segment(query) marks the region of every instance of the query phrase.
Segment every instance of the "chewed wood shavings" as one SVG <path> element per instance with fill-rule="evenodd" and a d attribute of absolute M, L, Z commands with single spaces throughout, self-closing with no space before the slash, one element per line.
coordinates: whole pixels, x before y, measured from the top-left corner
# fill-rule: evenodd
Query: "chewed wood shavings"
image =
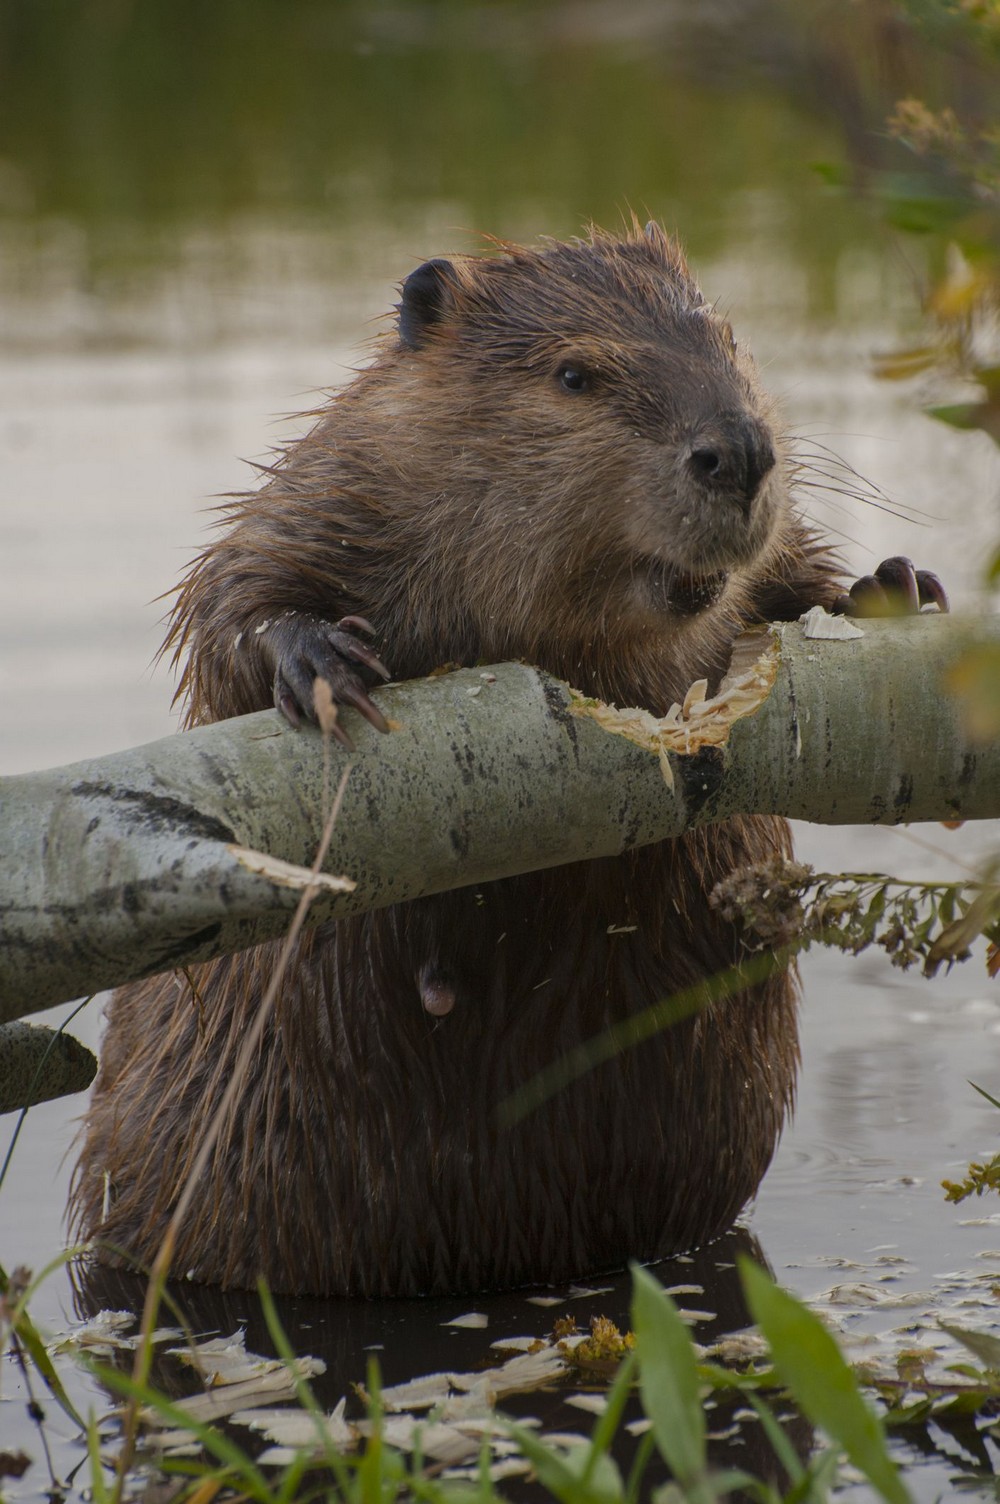
<path fill-rule="evenodd" d="M 76 1324 L 66 1333 L 56 1337 L 46 1346 L 50 1354 L 76 1351 L 85 1352 L 96 1358 L 110 1358 L 115 1351 L 130 1351 L 135 1349 L 142 1339 L 138 1333 L 129 1332 L 136 1323 L 134 1312 L 101 1310 L 85 1322 Z M 160 1344 L 168 1340 L 173 1341 L 183 1335 L 179 1328 L 157 1328 L 148 1339 L 151 1344 Z"/>
<path fill-rule="evenodd" d="M 267 878 L 277 886 L 298 890 L 313 888 L 336 892 L 352 892 L 357 884 L 349 878 L 322 873 L 314 873 L 308 868 L 297 865 L 258 851 L 231 845 L 228 849 L 238 863 L 254 874 Z"/>
<path fill-rule="evenodd" d="M 182 1362 L 195 1368 L 203 1379 L 214 1384 L 228 1384 L 250 1380 L 283 1366 L 276 1360 L 248 1352 L 245 1343 L 245 1330 L 239 1328 L 230 1335 L 207 1338 L 201 1341 L 191 1341 L 167 1350 Z"/>
<path fill-rule="evenodd" d="M 535 1336 L 514 1336 L 497 1339 L 490 1344 L 491 1348 L 502 1351 L 515 1352 L 529 1352 L 542 1350 L 546 1344 L 546 1339 Z"/>
<path fill-rule="evenodd" d="M 486 1441 L 494 1466 L 506 1460 L 517 1448 L 510 1439 L 505 1421 L 495 1413 L 495 1406 L 508 1395 L 532 1392 L 565 1376 L 569 1370 L 562 1345 L 539 1338 L 540 1352 L 520 1353 L 497 1366 L 474 1373 L 434 1373 L 381 1389 L 383 1440 L 407 1452 L 419 1444 L 423 1457 L 444 1466 L 459 1466 L 479 1459 Z M 320 1454 L 327 1443 L 344 1452 L 356 1448 L 373 1433 L 370 1420 L 348 1421 L 343 1398 L 332 1414 L 319 1418 L 296 1409 L 276 1409 L 272 1402 L 252 1408 L 226 1409 L 233 1423 L 249 1427 L 275 1445 L 260 1455 L 259 1462 L 271 1465 L 290 1462 L 298 1447 Z M 187 1438 L 183 1430 L 157 1436 L 159 1444 L 181 1445 Z M 521 1417 L 522 1426 L 539 1427 L 537 1419 Z M 519 1471 L 528 1470 L 523 1459 L 517 1459 Z M 204 1403 L 210 1396 L 195 1396 L 194 1401 Z M 188 1410 L 193 1401 L 180 1403 Z"/>
<path fill-rule="evenodd" d="M 250 1379 L 233 1382 L 221 1382 L 207 1391 L 175 1400 L 174 1409 L 195 1423 L 214 1423 L 240 1411 L 259 1408 L 266 1404 L 284 1400 L 291 1401 L 297 1396 L 297 1379 L 314 1377 L 326 1368 L 320 1360 L 298 1358 L 294 1373 L 283 1363 L 275 1362 L 268 1370 Z M 150 1409 L 140 1412 L 145 1425 L 155 1421 L 155 1412 Z"/>
<path fill-rule="evenodd" d="M 470 1312 L 458 1316 L 442 1323 L 440 1325 L 466 1329 L 485 1329 L 488 1325 L 488 1317 L 485 1313 L 477 1312 Z"/>
<path fill-rule="evenodd" d="M 346 1397 L 342 1397 L 330 1415 L 317 1416 L 300 1409 L 263 1408 L 236 1412 L 231 1417 L 233 1422 L 261 1433 L 280 1445 L 292 1448 L 316 1448 L 329 1445 L 341 1451 L 353 1449 L 359 1442 L 359 1433 L 356 1425 L 345 1418 Z"/>
<path fill-rule="evenodd" d="M 452 1391 L 452 1375 L 445 1372 L 426 1375 L 414 1380 L 383 1388 L 381 1392 L 382 1403 L 387 1412 L 425 1409 L 441 1403 L 448 1398 Z"/>
<path fill-rule="evenodd" d="M 682 704 L 675 703 L 663 717 L 656 717 L 642 707 L 620 708 L 583 696 L 571 689 L 570 711 L 575 715 L 594 719 L 607 731 L 624 737 L 658 755 L 665 780 L 672 788 L 673 776 L 668 754 L 691 755 L 704 747 L 724 745 L 736 721 L 757 711 L 766 699 L 775 681 L 779 660 L 779 646 L 775 637 L 768 637 L 748 668 L 734 676 L 727 676 L 715 696 L 707 698 L 707 680 L 699 680 L 690 686 Z"/>
<path fill-rule="evenodd" d="M 579 1393 L 568 1395 L 565 1400 L 565 1404 L 599 1416 L 604 1414 L 607 1408 L 607 1400 L 606 1395 L 597 1393 Z"/>
<path fill-rule="evenodd" d="M 798 618 L 803 627 L 803 635 L 808 639 L 817 640 L 846 641 L 859 639 L 865 635 L 862 629 L 845 616 L 836 616 L 829 613 L 821 606 L 817 605 Z"/>

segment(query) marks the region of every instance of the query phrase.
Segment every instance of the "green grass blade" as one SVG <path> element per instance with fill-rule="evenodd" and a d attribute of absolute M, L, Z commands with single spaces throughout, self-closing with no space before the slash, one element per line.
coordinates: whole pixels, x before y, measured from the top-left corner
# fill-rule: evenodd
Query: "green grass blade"
<path fill-rule="evenodd" d="M 695 1356 L 690 1335 L 670 1297 L 650 1273 L 635 1264 L 631 1269 L 633 1285 L 632 1322 L 640 1368 L 640 1391 L 645 1412 L 651 1422 L 658 1448 L 680 1484 L 689 1491 L 706 1473 L 706 1429 Z"/>
<path fill-rule="evenodd" d="M 805 1415 L 838 1443 L 855 1467 L 859 1469 L 889 1504 L 912 1504 L 911 1497 L 887 1451 L 882 1426 L 863 1398 L 854 1376 L 840 1352 L 836 1342 L 819 1319 L 791 1294 L 774 1284 L 767 1274 L 749 1259 L 740 1259 L 741 1278 L 751 1313 L 768 1342 L 778 1374 Z"/>
<path fill-rule="evenodd" d="M 590 1447 L 582 1445 L 567 1451 L 557 1450 L 529 1430 L 509 1422 L 508 1431 L 532 1466 L 540 1483 L 562 1504 L 622 1504 L 624 1489 L 617 1467 L 610 1457 L 604 1456 L 593 1462 Z"/>
<path fill-rule="evenodd" d="M 271 1504 L 273 1491 L 267 1479 L 250 1456 L 222 1431 L 210 1423 L 194 1420 L 184 1408 L 145 1383 L 137 1385 L 131 1377 L 108 1365 L 95 1363 L 88 1366 L 105 1387 L 129 1399 L 135 1398 L 143 1406 L 153 1411 L 161 1423 L 193 1434 L 202 1447 L 223 1467 L 231 1470 L 240 1487 L 247 1495 L 263 1504 Z"/>
<path fill-rule="evenodd" d="M 805 1469 L 789 1438 L 785 1433 L 769 1405 L 756 1394 L 748 1390 L 744 1395 L 745 1400 L 753 1409 L 779 1462 L 787 1474 L 791 1484 L 799 1484 L 805 1477 Z"/>
<path fill-rule="evenodd" d="M 734 1496 L 754 1500 L 758 1504 L 788 1504 L 788 1500 L 783 1501 L 781 1495 L 767 1483 L 739 1469 L 732 1469 L 721 1472 L 713 1472 L 710 1477 L 713 1488 L 713 1497 L 719 1500 L 727 1500 Z"/>
<path fill-rule="evenodd" d="M 101 1458 L 101 1440 L 99 1424 L 95 1416 L 90 1415 L 86 1424 L 87 1455 L 90 1478 L 90 1495 L 92 1504 L 109 1504 L 111 1492 L 105 1477 L 105 1467 Z"/>
<path fill-rule="evenodd" d="M 653 1453 L 657 1449 L 654 1433 L 650 1430 L 641 1436 L 628 1477 L 626 1488 L 626 1504 L 638 1504 L 643 1496 L 641 1492 L 643 1479 Z"/>
<path fill-rule="evenodd" d="M 939 1321 L 938 1326 L 975 1356 L 989 1370 L 1000 1371 L 1000 1339 L 987 1333 L 982 1333 Z"/>
<path fill-rule="evenodd" d="M 58 1405 L 81 1431 L 86 1431 L 86 1424 L 69 1397 L 47 1351 L 44 1343 L 33 1323 L 22 1300 L 12 1311 L 12 1330 Z M 9 1291 L 9 1279 L 0 1267 L 0 1294 L 7 1295 Z"/>
<path fill-rule="evenodd" d="M 988 1102 L 996 1108 L 1000 1108 L 1000 1101 L 985 1089 L 971 1080 L 967 1083 Z"/>
<path fill-rule="evenodd" d="M 584 1483 L 588 1480 L 599 1458 L 610 1449 L 619 1426 L 627 1402 L 637 1366 L 637 1360 L 634 1353 L 629 1353 L 621 1363 L 607 1396 L 605 1409 L 599 1418 L 591 1436 L 590 1453 L 583 1477 Z"/>
<path fill-rule="evenodd" d="M 349 1491 L 350 1471 L 344 1458 L 331 1441 L 324 1414 L 313 1393 L 311 1386 L 299 1370 L 294 1351 L 281 1323 L 270 1291 L 265 1281 L 258 1282 L 258 1293 L 268 1331 L 279 1357 L 285 1364 L 293 1383 L 299 1404 L 310 1416 L 316 1429 L 317 1443 L 327 1464 L 336 1477 L 338 1485 L 345 1494 Z"/>

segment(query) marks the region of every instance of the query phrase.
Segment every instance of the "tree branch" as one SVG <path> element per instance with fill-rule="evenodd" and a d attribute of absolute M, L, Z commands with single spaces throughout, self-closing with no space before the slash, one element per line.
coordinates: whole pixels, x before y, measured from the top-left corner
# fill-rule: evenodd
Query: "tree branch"
<path fill-rule="evenodd" d="M 349 760 L 353 766 L 325 868 L 352 881 L 327 883 L 314 897 L 309 923 L 527 871 L 619 853 L 737 813 L 777 813 L 830 824 L 978 818 L 1000 815 L 1000 746 L 971 742 L 941 681 L 966 649 L 1000 644 L 1000 621 L 927 617 L 864 623 L 864 636 L 853 641 L 809 641 L 799 625 L 779 626 L 750 638 L 752 671 L 705 706 L 689 694 L 686 717 L 620 716 L 582 701 L 552 676 L 517 663 L 460 672 L 380 689 L 376 698 L 395 729 L 381 736 L 351 710 L 343 718 L 358 750 L 350 756 L 311 729 L 291 730 L 275 712 L 263 712 L 64 768 L 0 780 L 0 1023 L 77 995 L 236 950 L 279 935 L 288 924 L 323 827 L 326 789 Z"/>

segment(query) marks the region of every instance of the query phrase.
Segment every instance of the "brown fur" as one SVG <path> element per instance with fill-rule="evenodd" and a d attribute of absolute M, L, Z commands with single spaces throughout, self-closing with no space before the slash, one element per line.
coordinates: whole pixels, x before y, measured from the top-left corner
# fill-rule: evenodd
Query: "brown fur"
<path fill-rule="evenodd" d="M 262 489 L 233 503 L 224 529 L 195 563 L 179 591 L 168 643 L 182 663 L 189 725 L 268 706 L 275 664 L 260 624 L 286 612 L 370 616 L 395 677 L 422 675 L 444 662 L 531 660 L 599 697 L 664 712 L 696 677 L 719 675 L 734 634 L 750 621 L 792 615 L 838 593 L 834 562 L 796 516 L 786 486 L 793 465 L 748 356 L 701 297 L 674 242 L 636 226 L 628 233 L 450 262 L 444 296 L 413 342 L 388 333 L 371 366 L 329 404 L 309 434 L 282 454 Z M 789 849 L 783 821 L 745 818 L 625 856 L 449 893 L 322 928 L 301 938 L 254 1067 L 181 1234 L 175 1268 L 200 1280 L 304 1293 L 413 1294 L 557 1280 L 688 1248 L 723 1231 L 754 1192 L 769 1162 L 793 1093 L 797 1051 L 793 979 L 784 974 L 713 1007 L 597 1069 L 511 1129 L 498 1126 L 497 1104 L 584 1039 L 740 959 L 740 938 L 706 903 L 713 884 L 735 867 Z M 73 1194 L 76 1227 L 139 1261 L 151 1259 L 269 976 L 276 948 L 269 945 L 198 968 L 201 1009 L 173 974 L 124 989 L 115 999 Z M 778 460 L 746 515 L 697 491 L 683 465 L 692 440 L 734 410 L 770 428 Z M 685 577 L 728 571 L 722 596 L 699 611 L 674 607 Z M 594 388 L 579 396 L 561 391 L 552 374 L 565 359 L 587 366 Z M 446 1018 L 433 1019 L 421 1001 L 438 984 L 455 1000 Z M 111 1180 L 110 1211 L 102 1220 L 104 1172 Z"/>

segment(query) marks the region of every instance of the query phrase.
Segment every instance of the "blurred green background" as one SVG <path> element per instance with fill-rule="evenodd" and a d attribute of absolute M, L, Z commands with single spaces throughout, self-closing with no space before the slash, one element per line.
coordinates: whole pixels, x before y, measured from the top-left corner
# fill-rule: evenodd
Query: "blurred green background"
<path fill-rule="evenodd" d="M 416 258 L 486 231 L 512 237 L 574 234 L 587 219 L 614 225 L 628 206 L 663 217 L 699 256 L 718 255 L 764 228 L 807 273 L 811 307 L 837 310 L 837 261 L 844 248 L 880 244 L 882 217 L 852 190 L 912 172 L 912 159 L 885 133 L 884 118 L 900 95 L 917 93 L 934 105 L 959 94 L 973 113 L 995 98 L 996 78 L 947 4 L 905 6 L 885 0 L 700 0 L 512 0 L 491 4 L 305 0 L 4 0 L 0 14 L 0 273 L 28 293 L 58 281 L 103 297 L 200 253 L 202 276 L 224 285 L 255 269 L 282 278 L 281 251 L 260 249 L 262 228 L 307 231 L 312 245 L 294 254 L 319 261 L 335 246 L 340 268 L 379 266 L 386 236 Z M 213 252 L 191 245 L 196 234 L 213 236 Z"/>

